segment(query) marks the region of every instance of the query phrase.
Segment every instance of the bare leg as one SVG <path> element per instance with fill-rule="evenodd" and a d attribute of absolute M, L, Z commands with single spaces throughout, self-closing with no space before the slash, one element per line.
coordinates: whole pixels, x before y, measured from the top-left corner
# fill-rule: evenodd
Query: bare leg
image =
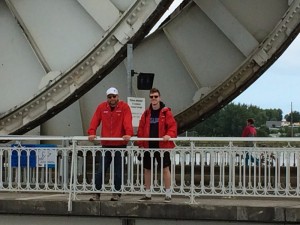
<path fill-rule="evenodd" d="M 144 170 L 144 177 L 146 190 L 150 190 L 151 178 L 151 170 L 145 169 Z"/>
<path fill-rule="evenodd" d="M 165 187 L 165 189 L 170 189 L 171 183 L 171 176 L 170 172 L 169 167 L 167 167 L 163 169 L 163 175 Z"/>

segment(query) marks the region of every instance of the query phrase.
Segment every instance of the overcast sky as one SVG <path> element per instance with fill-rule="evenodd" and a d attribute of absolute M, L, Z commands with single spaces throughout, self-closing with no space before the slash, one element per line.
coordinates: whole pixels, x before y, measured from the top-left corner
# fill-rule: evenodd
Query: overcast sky
<path fill-rule="evenodd" d="M 233 101 L 235 103 L 240 103 L 250 105 L 250 104 L 255 105 L 263 109 L 275 108 L 275 109 L 279 108 L 283 110 L 283 116 L 291 112 L 291 104 L 293 111 L 300 111 L 300 34 L 288 48 L 274 64 L 252 85 Z M 179 5 L 182 0 L 175 0 L 161 20 L 162 21 Z"/>
<path fill-rule="evenodd" d="M 263 109 L 272 108 L 279 108 L 283 110 L 283 116 L 291 112 L 291 104 L 293 111 L 300 111 L 300 34 L 298 36 L 276 62 L 253 84 L 232 102 L 237 103 L 242 103 L 256 105 Z"/>

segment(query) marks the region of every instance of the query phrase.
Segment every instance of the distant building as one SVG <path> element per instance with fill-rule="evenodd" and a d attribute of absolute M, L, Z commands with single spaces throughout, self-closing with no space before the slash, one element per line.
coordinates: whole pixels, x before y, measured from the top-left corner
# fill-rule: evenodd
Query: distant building
<path fill-rule="evenodd" d="M 266 121 L 266 127 L 270 128 L 268 129 L 273 128 L 279 128 L 283 126 L 283 122 L 281 121 Z"/>

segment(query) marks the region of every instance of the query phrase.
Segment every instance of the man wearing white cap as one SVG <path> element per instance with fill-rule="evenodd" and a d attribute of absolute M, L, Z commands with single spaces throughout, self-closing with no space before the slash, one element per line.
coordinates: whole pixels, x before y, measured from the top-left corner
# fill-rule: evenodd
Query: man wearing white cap
<path fill-rule="evenodd" d="M 119 100 L 119 94 L 117 89 L 111 86 L 106 93 L 107 97 L 107 101 L 100 103 L 97 108 L 93 116 L 88 130 L 89 140 L 92 141 L 96 138 L 96 132 L 98 127 L 102 123 L 101 133 L 100 137 L 106 137 L 123 138 L 123 141 L 108 141 L 102 140 L 101 143 L 103 148 L 126 148 L 127 144 L 133 133 L 132 120 L 132 116 L 130 108 L 126 102 Z M 105 151 L 104 162 L 104 171 L 102 171 L 102 156 L 100 156 L 100 164 L 97 172 L 95 175 L 96 190 L 100 190 L 102 187 L 102 177 L 106 172 L 110 165 L 113 158 L 114 158 L 114 180 L 115 190 L 118 191 L 121 189 L 122 163 L 121 151 L 116 150 L 114 157 L 112 157 L 112 150 Z M 119 194 L 114 194 L 111 199 L 113 201 L 118 201 L 121 195 Z M 91 201 L 100 200 L 100 194 L 98 193 L 90 199 Z"/>

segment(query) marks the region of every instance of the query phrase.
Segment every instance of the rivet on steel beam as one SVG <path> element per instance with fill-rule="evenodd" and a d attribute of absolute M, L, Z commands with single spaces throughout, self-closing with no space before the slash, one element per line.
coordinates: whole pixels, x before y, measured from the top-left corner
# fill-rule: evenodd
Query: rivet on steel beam
<path fill-rule="evenodd" d="M 90 59 L 94 61 L 96 59 L 94 57 L 90 57 L 92 58 Z"/>
<path fill-rule="evenodd" d="M 146 4 L 144 0 L 143 2 L 142 0 L 141 5 L 145 5 Z"/>
<path fill-rule="evenodd" d="M 21 115 L 24 113 L 20 112 L 17 114 Z"/>
<path fill-rule="evenodd" d="M 60 83 L 58 87 L 61 88 L 62 88 L 62 85 Z"/>
<path fill-rule="evenodd" d="M 15 115 L 13 115 L 13 118 L 16 119 L 18 117 Z"/>
<path fill-rule="evenodd" d="M 105 46 L 101 46 L 103 47 L 100 49 L 105 50 Z"/>
<path fill-rule="evenodd" d="M 52 96 L 51 95 L 50 91 L 49 93 L 47 93 L 48 96 Z"/>
<path fill-rule="evenodd" d="M 132 17 L 136 17 L 136 14 L 134 13 L 133 12 Z"/>
<path fill-rule="evenodd" d="M 84 63 L 88 66 L 90 63 L 87 61 Z"/>
<path fill-rule="evenodd" d="M 7 122 L 10 122 L 12 120 L 9 118 L 8 117 Z"/>
<path fill-rule="evenodd" d="M 69 82 L 66 80 L 64 80 L 64 83 L 67 84 Z"/>
<path fill-rule="evenodd" d="M 54 87 L 53 92 L 56 92 L 56 89 Z"/>
<path fill-rule="evenodd" d="M 100 52 L 98 51 L 95 53 L 98 55 L 100 55 Z"/>
<path fill-rule="evenodd" d="M 138 6 L 136 10 L 139 11 L 142 9 L 139 7 Z"/>
<path fill-rule="evenodd" d="M 29 106 L 32 108 L 34 108 L 34 105 Z"/>
<path fill-rule="evenodd" d="M 79 68 L 82 70 L 84 70 L 84 67 L 82 66 Z"/>
<path fill-rule="evenodd" d="M 27 112 L 28 112 L 28 108 L 25 108 L 24 111 Z"/>
<path fill-rule="evenodd" d="M 108 42 L 105 44 L 110 45 L 111 44 L 110 41 L 106 41 Z"/>
<path fill-rule="evenodd" d="M 38 101 L 36 101 L 37 106 L 40 102 Z"/>
<path fill-rule="evenodd" d="M 43 95 L 42 100 L 44 101 L 46 99 Z"/>

